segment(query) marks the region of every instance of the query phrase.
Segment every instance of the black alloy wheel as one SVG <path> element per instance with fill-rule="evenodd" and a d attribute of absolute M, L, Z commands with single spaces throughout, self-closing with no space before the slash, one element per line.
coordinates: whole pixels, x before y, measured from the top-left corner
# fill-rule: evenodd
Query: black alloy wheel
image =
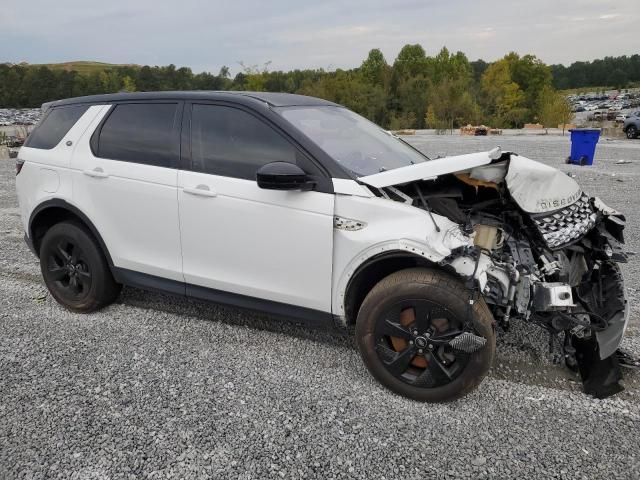
<path fill-rule="evenodd" d="M 478 386 L 491 367 L 495 350 L 495 321 L 483 298 L 475 298 L 459 277 L 443 271 L 424 268 L 412 268 L 393 273 L 377 283 L 362 302 L 356 322 L 356 339 L 363 361 L 372 375 L 387 388 L 400 395 L 420 401 L 433 402 L 451 401 L 468 393 Z"/>
<path fill-rule="evenodd" d="M 85 255 L 79 245 L 75 244 L 71 238 L 62 236 L 58 240 L 54 248 L 49 250 L 46 261 L 48 274 L 47 277 L 52 280 L 61 297 L 68 299 L 73 302 L 80 301 L 89 294 L 92 281 L 92 275 Z"/>
<path fill-rule="evenodd" d="M 81 224 L 70 221 L 66 221 L 54 225 L 47 231 L 42 241 L 39 249 L 41 270 L 45 283 L 51 294 L 61 305 L 74 312 L 85 313 L 97 310 L 113 302 L 121 290 L 121 286 L 115 282 L 104 254 L 92 234 Z"/>
<path fill-rule="evenodd" d="M 376 351 L 385 368 L 395 377 L 410 385 L 431 388 L 446 385 L 458 377 L 468 363 L 470 354 L 452 347 L 450 342 L 464 333 L 473 335 L 470 326 L 465 327 L 462 321 L 451 312 L 429 300 L 423 299 L 407 299 L 392 305 L 376 323 Z M 484 346 L 485 338 L 478 337 L 479 347 Z"/>

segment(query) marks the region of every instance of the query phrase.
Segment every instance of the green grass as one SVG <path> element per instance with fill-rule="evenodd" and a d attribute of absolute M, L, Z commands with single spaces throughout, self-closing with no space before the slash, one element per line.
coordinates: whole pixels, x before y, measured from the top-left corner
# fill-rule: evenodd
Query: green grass
<path fill-rule="evenodd" d="M 598 87 L 584 87 L 571 89 L 559 90 L 559 94 L 560 93 L 564 95 L 586 93 L 592 93 L 594 92 L 599 93 L 603 90 L 605 91 L 618 90 L 612 86 L 604 87 L 600 86 Z M 622 89 L 621 91 L 627 89 L 631 90 L 640 87 L 640 82 L 630 82 L 627 87 Z"/>
<path fill-rule="evenodd" d="M 602 90 L 607 91 L 613 90 L 614 88 L 609 86 L 605 87 L 600 86 L 598 87 L 587 87 L 575 88 L 571 89 L 559 90 L 559 93 L 566 95 L 572 94 L 593 93 L 593 92 L 600 93 Z"/>
<path fill-rule="evenodd" d="M 53 70 L 59 70 L 76 71 L 81 74 L 89 74 L 119 67 L 138 67 L 138 65 L 132 64 L 114 64 L 101 62 L 87 61 L 72 61 L 72 62 L 40 64 L 29 64 L 29 66 L 35 68 L 43 66 Z"/>

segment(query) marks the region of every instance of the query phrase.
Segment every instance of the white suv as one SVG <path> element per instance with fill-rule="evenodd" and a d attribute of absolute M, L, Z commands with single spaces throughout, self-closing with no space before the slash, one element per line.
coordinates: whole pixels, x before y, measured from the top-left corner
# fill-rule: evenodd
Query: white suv
<path fill-rule="evenodd" d="M 408 144 L 347 109 L 324 100 L 289 94 L 233 92 L 159 92 L 83 97 L 44 104 L 45 115 L 18 155 L 16 184 L 27 242 L 39 257 L 45 282 L 55 300 L 75 312 L 91 312 L 111 303 L 125 284 L 263 311 L 273 315 L 355 331 L 360 352 L 372 375 L 393 391 L 418 400 L 443 401 L 459 397 L 477 386 L 490 368 L 494 356 L 496 322 L 506 329 L 513 319 L 539 323 L 550 332 L 559 356 L 582 375 L 586 392 L 602 397 L 620 391 L 617 352 L 629 315 L 617 262 L 626 260 L 621 248 L 624 217 L 581 191 L 574 180 L 551 167 L 499 150 L 431 160 Z"/>

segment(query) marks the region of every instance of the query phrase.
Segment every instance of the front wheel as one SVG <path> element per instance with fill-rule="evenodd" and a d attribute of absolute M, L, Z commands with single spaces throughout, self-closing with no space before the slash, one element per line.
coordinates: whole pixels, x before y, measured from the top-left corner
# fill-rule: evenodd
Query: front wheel
<path fill-rule="evenodd" d="M 450 401 L 463 396 L 478 386 L 492 365 L 495 349 L 494 319 L 482 297 L 470 304 L 471 293 L 458 278 L 441 271 L 416 268 L 399 271 L 390 275 L 378 283 L 365 298 L 358 314 L 356 332 L 358 347 L 365 364 L 373 376 L 386 387 L 399 394 L 419 401 L 434 402 Z"/>
<path fill-rule="evenodd" d="M 638 134 L 638 130 L 637 129 L 634 125 L 629 125 L 631 126 L 628 126 L 626 131 L 626 135 L 628 139 L 634 139 L 636 138 Z"/>

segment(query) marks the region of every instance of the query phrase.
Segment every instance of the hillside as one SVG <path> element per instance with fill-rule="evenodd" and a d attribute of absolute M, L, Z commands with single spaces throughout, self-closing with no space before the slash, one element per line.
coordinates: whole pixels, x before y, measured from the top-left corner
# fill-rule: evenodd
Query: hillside
<path fill-rule="evenodd" d="M 29 64 L 24 66 L 35 67 L 46 67 L 52 70 L 59 70 L 76 71 L 82 74 L 88 74 L 118 67 L 138 67 L 138 65 L 132 64 L 115 64 L 91 61 L 72 61 L 70 62 L 42 64 Z"/>

